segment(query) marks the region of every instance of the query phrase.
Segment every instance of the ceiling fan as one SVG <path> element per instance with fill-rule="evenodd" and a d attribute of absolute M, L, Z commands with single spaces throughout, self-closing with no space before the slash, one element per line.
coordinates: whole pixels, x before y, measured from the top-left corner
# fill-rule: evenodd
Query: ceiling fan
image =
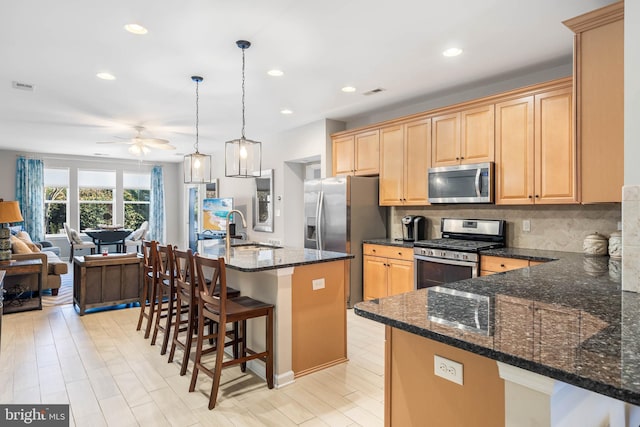
<path fill-rule="evenodd" d="M 152 149 L 173 150 L 177 148 L 170 144 L 168 140 L 156 138 L 142 138 L 141 133 L 146 129 L 140 125 L 133 128 L 138 132 L 136 136 L 130 139 L 121 141 L 114 141 L 96 142 L 99 144 L 125 144 L 129 145 L 128 151 L 133 154 L 138 155 L 148 154 Z"/>

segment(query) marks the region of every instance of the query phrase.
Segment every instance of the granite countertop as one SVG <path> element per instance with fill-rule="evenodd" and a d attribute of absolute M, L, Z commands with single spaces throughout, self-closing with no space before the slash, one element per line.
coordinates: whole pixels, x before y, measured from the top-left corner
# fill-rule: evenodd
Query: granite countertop
<path fill-rule="evenodd" d="M 299 248 L 274 246 L 263 243 L 240 240 L 233 240 L 231 245 L 239 245 L 231 248 L 231 255 L 227 257 L 224 241 L 208 240 L 199 241 L 199 253 L 203 256 L 216 258 L 224 256 L 227 268 L 248 272 L 253 272 L 305 265 L 325 262 L 329 262 L 354 258 L 354 255 L 346 253 Z M 257 244 L 265 246 L 255 250 L 242 249 L 243 246 Z"/>
<path fill-rule="evenodd" d="M 391 238 L 387 238 L 383 239 L 367 239 L 363 240 L 363 243 L 372 244 L 401 247 L 409 248 L 413 248 L 413 241 L 408 241 L 398 240 Z"/>
<path fill-rule="evenodd" d="M 640 294 L 621 291 L 621 261 L 603 257 L 592 257 L 574 253 L 506 248 L 482 252 L 483 254 L 545 261 L 556 259 L 536 266 L 450 283 L 438 288 L 430 288 L 356 304 L 355 311 L 358 315 L 552 378 L 634 404 L 640 404 Z"/>

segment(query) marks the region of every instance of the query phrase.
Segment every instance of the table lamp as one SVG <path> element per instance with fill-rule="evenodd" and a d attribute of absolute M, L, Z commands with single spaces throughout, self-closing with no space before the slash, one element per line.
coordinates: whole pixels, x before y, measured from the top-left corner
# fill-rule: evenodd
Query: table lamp
<path fill-rule="evenodd" d="M 9 223 L 22 222 L 23 218 L 20 211 L 19 205 L 17 201 L 5 201 L 0 198 L 0 265 L 11 263 L 11 245 Z"/>

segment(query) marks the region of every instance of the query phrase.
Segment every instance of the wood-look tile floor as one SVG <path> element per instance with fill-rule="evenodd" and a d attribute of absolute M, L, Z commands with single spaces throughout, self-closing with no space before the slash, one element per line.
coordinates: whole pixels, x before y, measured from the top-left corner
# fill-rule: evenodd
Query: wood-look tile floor
<path fill-rule="evenodd" d="M 242 374 L 238 366 L 224 369 L 216 409 L 207 410 L 211 381 L 204 375 L 199 376 L 196 391 L 188 393 L 192 364 L 184 377 L 179 376 L 179 362 L 183 353 L 177 351 L 174 363 L 167 363 L 167 357 L 159 354 L 159 345 L 152 346 L 142 333 L 135 330 L 139 309 L 135 308 L 97 312 L 80 317 L 71 305 L 50 307 L 37 311 L 10 314 L 3 317 L 0 357 L 0 403 L 46 404 L 70 403 L 71 426 L 279 426 L 383 426 L 383 398 L 384 326 L 355 315 L 352 310 L 348 310 L 348 362 L 297 379 L 295 383 L 278 389 L 268 390 L 264 381 L 249 372 Z"/>

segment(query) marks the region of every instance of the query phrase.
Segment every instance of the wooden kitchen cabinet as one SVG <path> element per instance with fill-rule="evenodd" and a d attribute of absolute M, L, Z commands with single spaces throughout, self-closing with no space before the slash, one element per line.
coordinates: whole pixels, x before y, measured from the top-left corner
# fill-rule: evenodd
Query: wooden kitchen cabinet
<path fill-rule="evenodd" d="M 480 260 L 480 275 L 484 276 L 507 271 L 538 265 L 544 263 L 539 261 L 531 261 L 523 259 L 510 258 L 485 255 L 481 255 Z"/>
<path fill-rule="evenodd" d="M 414 273 L 413 250 L 409 248 L 379 245 L 363 244 L 363 276 L 364 300 L 367 300 L 389 296 L 412 291 L 414 288 Z"/>
<path fill-rule="evenodd" d="M 558 204 L 577 203 L 576 143 L 573 134 L 573 96 L 569 80 L 566 86 L 524 97 L 510 100 L 496 104 L 496 159 L 495 171 L 496 193 L 496 204 Z"/>
<path fill-rule="evenodd" d="M 376 129 L 350 135 L 335 137 L 332 142 L 333 172 L 333 176 L 344 175 L 377 175 L 379 172 L 379 131 Z"/>
<path fill-rule="evenodd" d="M 413 206 L 428 205 L 428 193 L 427 174 L 430 161 L 431 123 L 430 119 L 420 119 L 390 126 L 380 129 L 380 179 L 379 204 L 383 206 Z"/>
<path fill-rule="evenodd" d="M 495 126 L 494 115 L 494 104 L 464 110 L 439 116 L 432 118 L 432 167 L 486 162 L 494 161 L 495 136 L 494 131 Z"/>
<path fill-rule="evenodd" d="M 624 2 L 621 1 L 599 9 L 565 21 L 564 24 L 574 32 L 574 60 L 576 99 L 576 134 L 580 152 L 581 176 L 580 186 L 582 203 L 609 202 L 621 202 L 624 179 Z"/>

